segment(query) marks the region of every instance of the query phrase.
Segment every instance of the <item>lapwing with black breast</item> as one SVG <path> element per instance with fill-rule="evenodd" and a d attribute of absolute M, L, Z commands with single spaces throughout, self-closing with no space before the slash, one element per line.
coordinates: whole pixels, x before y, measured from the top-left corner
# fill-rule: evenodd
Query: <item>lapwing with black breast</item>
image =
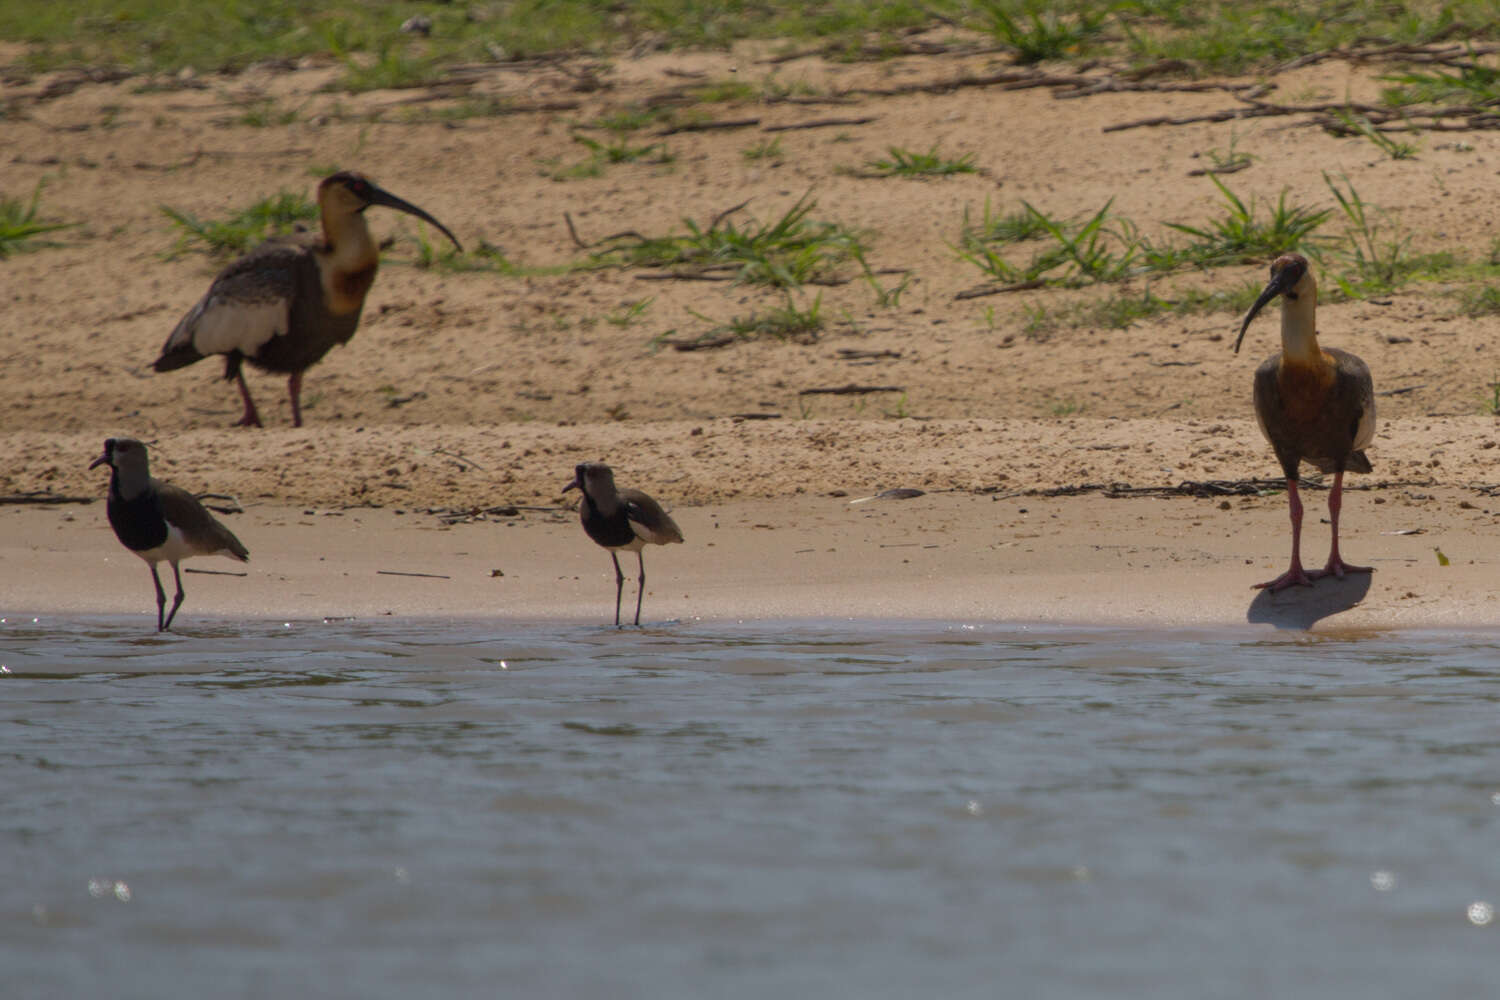
<path fill-rule="evenodd" d="M 1292 555 L 1287 572 L 1256 587 L 1276 592 L 1293 585 L 1309 586 L 1320 577 L 1372 572 L 1371 567 L 1350 565 L 1342 559 L 1339 546 L 1339 520 L 1345 471 L 1368 473 L 1373 469 L 1364 452 L 1373 439 L 1376 415 L 1372 378 L 1366 363 L 1354 355 L 1336 348 L 1321 348 L 1316 335 L 1316 284 L 1305 256 L 1288 252 L 1272 262 L 1270 280 L 1245 317 L 1235 347 L 1236 353 L 1252 319 L 1272 298 L 1281 297 L 1281 350 L 1261 363 L 1254 376 L 1254 408 L 1260 428 L 1271 445 L 1286 477 L 1292 527 Z M 1304 462 L 1334 476 L 1328 504 L 1332 540 L 1328 560 L 1322 569 L 1304 570 L 1299 554 L 1303 507 L 1298 493 L 1299 465 Z"/>
<path fill-rule="evenodd" d="M 248 551 L 235 535 L 212 515 L 195 496 L 178 487 L 150 477 L 146 445 L 129 437 L 106 439 L 103 452 L 88 468 L 109 464 L 111 475 L 106 514 L 118 540 L 150 566 L 156 593 L 159 632 L 168 630 L 185 596 L 179 566 L 180 561 L 193 556 L 224 555 L 243 562 L 248 561 Z M 158 575 L 157 563 L 167 560 L 173 568 L 177 591 L 169 613 L 165 609 L 165 594 Z"/>
<path fill-rule="evenodd" d="M 158 372 L 176 370 L 214 354 L 225 356 L 224 379 L 236 381 L 245 407 L 236 426 L 263 426 L 241 370 L 244 361 L 264 371 L 287 374 L 293 426 L 302 426 L 300 395 L 303 373 L 334 347 L 348 342 L 355 332 L 379 263 L 378 247 L 363 214 L 371 206 L 385 206 L 416 216 L 437 228 L 461 250 L 461 245 L 446 227 L 427 212 L 383 189 L 358 172 L 344 171 L 329 176 L 319 184 L 317 198 L 321 216 L 321 235 L 273 239 L 227 266 L 172 331 L 153 367 Z"/>
<path fill-rule="evenodd" d="M 590 462 L 576 465 L 574 479 L 563 488 L 564 492 L 576 488 L 583 494 L 578 507 L 583 529 L 594 542 L 610 551 L 617 582 L 615 625 L 620 627 L 620 610 L 624 577 L 616 554 L 621 551 L 636 552 L 639 564 L 638 593 L 634 624 L 639 627 L 646 578 L 642 552 L 646 544 L 683 543 L 683 535 L 674 521 L 652 497 L 636 489 L 617 489 L 611 468 L 603 463 Z"/>

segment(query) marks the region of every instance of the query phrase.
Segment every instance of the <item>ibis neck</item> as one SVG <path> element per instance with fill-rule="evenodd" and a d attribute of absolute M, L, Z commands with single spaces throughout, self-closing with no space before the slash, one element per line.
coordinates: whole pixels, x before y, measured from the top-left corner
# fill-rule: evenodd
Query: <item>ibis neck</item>
<path fill-rule="evenodd" d="M 318 252 L 321 260 L 318 268 L 326 307 L 336 315 L 358 314 L 378 267 L 378 248 L 361 213 L 351 213 L 335 216 L 325 210 L 323 216 L 324 246 Z"/>
<path fill-rule="evenodd" d="M 365 269 L 378 261 L 378 249 L 362 213 L 332 214 L 325 209 L 322 215 L 322 226 L 326 244 L 336 270 L 342 272 L 353 272 Z"/>
<path fill-rule="evenodd" d="M 1295 299 L 1283 297 L 1281 308 L 1281 326 L 1282 352 L 1285 359 L 1294 363 L 1313 365 L 1322 363 L 1321 351 L 1316 337 L 1315 296 L 1304 293 Z"/>

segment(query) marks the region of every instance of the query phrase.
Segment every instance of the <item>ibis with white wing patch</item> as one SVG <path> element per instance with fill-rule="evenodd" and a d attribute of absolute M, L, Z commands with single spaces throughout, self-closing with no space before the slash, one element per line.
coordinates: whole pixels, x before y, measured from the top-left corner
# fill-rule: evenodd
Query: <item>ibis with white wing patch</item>
<path fill-rule="evenodd" d="M 286 373 L 294 427 L 302 424 L 300 393 L 303 373 L 334 347 L 352 339 L 379 263 L 378 247 L 362 214 L 371 206 L 389 207 L 417 217 L 433 225 L 461 249 L 452 233 L 426 211 L 382 189 L 360 173 L 345 170 L 323 179 L 318 188 L 322 235 L 271 240 L 227 266 L 214 280 L 205 296 L 187 312 L 168 338 L 153 366 L 157 372 L 173 371 L 215 354 L 225 356 L 224 379 L 236 381 L 245 406 L 237 426 L 262 426 L 241 369 L 245 361 L 266 372 Z"/>

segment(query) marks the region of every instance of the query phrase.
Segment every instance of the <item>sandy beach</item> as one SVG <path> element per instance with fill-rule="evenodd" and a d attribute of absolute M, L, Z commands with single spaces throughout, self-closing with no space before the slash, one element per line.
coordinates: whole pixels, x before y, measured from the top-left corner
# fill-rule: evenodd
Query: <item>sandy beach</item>
<path fill-rule="evenodd" d="M 327 95 L 330 67 L 262 68 L 165 91 L 130 80 L 48 88 L 56 74 L 0 84 L 18 114 L 6 123 L 4 194 L 27 195 L 40 183 L 46 215 L 75 223 L 50 247 L 0 260 L 0 445 L 0 614 L 155 614 L 147 569 L 112 538 L 103 512 L 107 475 L 86 468 L 108 435 L 133 435 L 151 444 L 154 473 L 195 492 L 230 494 L 245 511 L 224 518 L 252 552 L 249 566 L 201 558 L 186 566 L 248 576 L 189 575 L 180 629 L 203 617 L 460 616 L 609 620 L 613 597 L 609 556 L 585 539 L 561 492 L 577 461 L 602 460 L 673 509 L 687 544 L 647 550 L 646 620 L 851 617 L 1222 627 L 1248 624 L 1326 630 L 1500 625 L 1491 372 L 1495 319 L 1466 316 L 1450 288 L 1417 283 L 1388 298 L 1329 303 L 1318 312 L 1323 340 L 1366 358 L 1380 394 L 1373 475 L 1350 477 L 1342 524 L 1345 556 L 1377 572 L 1271 596 L 1250 588 L 1284 569 L 1290 545 L 1284 494 L 1242 495 L 1232 485 L 1279 475 L 1251 417 L 1250 373 L 1276 345 L 1274 308 L 1251 328 L 1244 354 L 1231 353 L 1239 317 L 1228 313 L 1156 317 L 1120 330 L 1081 323 L 1036 330 L 1037 310 L 1060 310 L 1097 292 L 1049 289 L 966 299 L 984 276 L 953 252 L 964 215 L 1028 202 L 1073 218 L 1105 205 L 1151 232 L 1220 213 L 1223 196 L 1193 170 L 1232 141 L 1256 159 L 1227 182 L 1245 199 L 1333 204 L 1323 173 L 1343 175 L 1423 252 L 1484 253 L 1491 220 L 1463 207 L 1489 198 L 1500 139 L 1488 131 L 1427 143 L 1414 161 L 1382 160 L 1368 144 L 1286 121 L 1104 130 L 1114 123 L 1232 106 L 1225 91 L 1125 92 L 1061 101 L 1051 87 L 935 86 L 993 70 L 995 55 L 906 57 L 872 65 L 766 61 L 747 46 L 728 53 L 653 55 L 610 63 L 602 90 L 578 91 L 577 77 L 545 65 L 482 76 L 467 93 Z M 222 264 L 200 253 L 171 254 L 177 238 L 161 207 L 217 218 L 278 190 L 310 193 L 324 164 L 359 168 L 440 218 L 469 245 L 498 247 L 518 273 L 428 271 L 412 266 L 417 228 L 403 216 L 370 214 L 376 234 L 394 236 L 356 338 L 307 373 L 305 428 L 291 429 L 284 378 L 249 374 L 267 428 L 230 429 L 240 403 L 215 359 L 165 376 L 149 372 L 160 344 Z M 816 214 L 864 232 L 891 299 L 857 276 L 796 294 L 829 318 L 818 338 L 746 340 L 689 352 L 665 344 L 782 301 L 780 292 L 727 282 L 665 279 L 632 268 L 572 269 L 586 243 L 618 232 L 675 232 L 749 199 L 745 214 L 770 221 L 806 196 Z M 837 105 L 766 101 L 711 109 L 757 124 L 660 136 L 671 162 L 614 164 L 597 176 L 558 180 L 590 122 L 688 79 L 733 75 L 844 92 Z M 895 147 L 972 155 L 981 172 L 938 180 L 871 179 L 851 169 Z M 1380 69 L 1331 61 L 1274 78 L 1280 94 L 1371 94 Z M 482 92 L 567 106 L 447 121 L 404 114 Z M 1260 263 L 1182 276 L 1156 293 L 1264 281 Z M 1320 566 L 1327 548 L 1326 491 L 1308 489 L 1304 561 Z M 253 127 L 236 110 L 267 98 L 300 108 L 292 124 Z M 834 116 L 869 123 L 765 131 Z M 744 150 L 777 137 L 778 155 L 751 159 Z M 923 491 L 910 499 L 863 499 L 893 488 Z M 634 597 L 635 557 L 625 557 L 627 606 Z"/>
<path fill-rule="evenodd" d="M 1109 497 L 1098 493 L 1064 497 L 938 491 L 906 500 L 814 495 L 708 503 L 674 509 L 687 543 L 648 550 L 645 622 L 827 618 L 998 621 L 1093 625 L 1357 629 L 1490 627 L 1500 621 L 1491 579 L 1499 556 L 1492 511 L 1475 505 L 1471 490 L 1441 485 L 1354 491 L 1346 502 L 1344 552 L 1377 572 L 1271 595 L 1250 586 L 1284 569 L 1287 541 L 1285 501 L 1279 496 L 1214 498 Z M 404 508 L 291 507 L 269 502 L 227 520 L 252 552 L 248 567 L 223 559 L 194 559 L 184 580 L 189 595 L 177 628 L 190 630 L 192 619 L 220 615 L 297 619 L 383 615 L 610 621 L 614 578 L 607 554 L 585 539 L 571 510 L 556 508 L 469 515 Z M 114 542 L 101 503 L 0 509 L 0 560 L 6 565 L 0 600 L 7 613 L 136 613 L 147 626 L 154 611 L 146 566 Z M 1328 528 L 1312 522 L 1326 493 L 1309 492 L 1308 564 L 1320 564 Z M 625 616 L 635 593 L 636 560 L 626 554 Z"/>

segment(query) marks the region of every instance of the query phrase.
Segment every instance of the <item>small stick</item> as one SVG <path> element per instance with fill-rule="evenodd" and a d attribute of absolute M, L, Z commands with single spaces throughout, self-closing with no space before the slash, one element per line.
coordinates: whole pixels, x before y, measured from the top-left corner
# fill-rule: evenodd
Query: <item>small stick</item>
<path fill-rule="evenodd" d="M 764 126 L 762 132 L 777 132 L 828 127 L 863 125 L 878 120 L 878 116 L 863 116 L 850 118 L 826 118 L 786 124 Z"/>
<path fill-rule="evenodd" d="M 725 210 L 717 215 L 713 220 L 708 228 L 709 233 L 714 231 L 727 217 L 748 205 L 751 199 L 747 199 Z"/>
<path fill-rule="evenodd" d="M 468 459 L 460 454 L 449 451 L 443 448 L 433 448 L 434 454 L 443 455 L 470 466 L 475 469 L 482 471 L 487 471 L 480 465 Z"/>
<path fill-rule="evenodd" d="M 0 495 L 0 505 L 47 504 L 89 504 L 94 502 L 99 498 L 92 496 L 59 495 L 36 493 L 27 493 L 23 494 Z"/>
<path fill-rule="evenodd" d="M 392 575 L 396 576 L 447 579 L 452 579 L 447 575 L 417 572 L 410 572 L 379 570 L 376 575 Z"/>
<path fill-rule="evenodd" d="M 736 342 L 737 338 L 732 333 L 718 337 L 702 340 L 677 340 L 673 339 L 661 341 L 676 350 L 685 352 L 717 348 L 727 346 Z"/>
<path fill-rule="evenodd" d="M 656 133 L 660 137 L 679 133 L 734 129 L 754 126 L 760 124 L 761 118 L 751 118 L 720 120 L 696 122 L 686 122 L 664 128 Z"/>
<path fill-rule="evenodd" d="M 979 286 L 958 292 L 954 295 L 955 300 L 963 300 L 1044 287 L 1046 283 L 1044 279 L 1034 279 L 1007 285 L 995 285 Z"/>
<path fill-rule="evenodd" d="M 818 394 L 841 395 L 863 394 L 879 392 L 903 392 L 905 387 L 893 386 L 859 385 L 851 383 L 840 387 L 818 387 L 799 390 L 798 395 L 811 395 Z"/>

